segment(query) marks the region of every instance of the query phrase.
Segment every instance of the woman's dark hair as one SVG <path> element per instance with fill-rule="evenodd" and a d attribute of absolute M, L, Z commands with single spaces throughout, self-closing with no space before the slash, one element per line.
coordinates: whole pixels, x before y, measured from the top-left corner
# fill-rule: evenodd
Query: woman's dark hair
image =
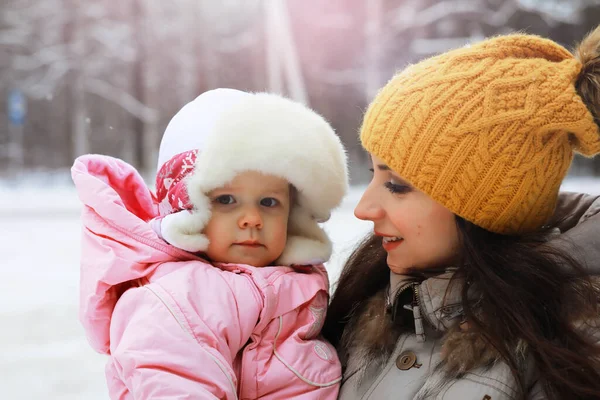
<path fill-rule="evenodd" d="M 382 247 L 382 238 L 371 234 L 353 251 L 341 272 L 331 299 L 322 333 L 335 347 L 339 348 L 341 338 L 348 321 L 355 312 L 360 312 L 366 301 L 388 285 L 390 273 L 386 260 L 387 254 Z"/>
<path fill-rule="evenodd" d="M 519 359 L 514 349 L 525 347 L 534 361 L 547 396 L 553 399 L 600 399 L 600 349 L 585 332 L 585 322 L 597 318 L 600 291 L 583 268 L 573 257 L 552 247 L 544 234 L 528 236 L 509 236 L 492 233 L 456 216 L 456 222 L 461 244 L 460 258 L 453 283 L 460 277 L 462 284 L 462 301 L 469 329 L 477 330 L 510 367 L 520 386 L 523 398 L 527 395 L 522 379 Z M 365 240 L 351 256 L 342 272 L 333 295 L 323 331 L 326 338 L 339 348 L 342 335 L 350 316 L 363 311 L 366 301 L 389 284 L 389 271 L 386 261 L 386 253 L 381 246 L 381 238 L 371 236 Z M 474 297 L 478 300 L 476 306 L 467 300 Z M 596 325 L 590 330 L 597 331 L 600 325 Z"/>

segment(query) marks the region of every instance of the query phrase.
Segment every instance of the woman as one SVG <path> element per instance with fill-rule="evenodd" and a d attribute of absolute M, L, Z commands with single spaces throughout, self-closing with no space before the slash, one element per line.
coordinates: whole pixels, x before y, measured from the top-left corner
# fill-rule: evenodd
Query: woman
<path fill-rule="evenodd" d="M 500 36 L 423 61 L 400 72 L 379 93 L 366 112 L 360 140 L 372 159 L 373 178 L 355 210 L 356 217 L 374 222 L 374 233 L 351 257 L 341 274 L 327 317 L 323 334 L 337 346 L 345 372 L 339 399 L 463 399 L 486 400 L 515 399 L 600 399 L 600 330 L 597 325 L 600 290 L 588 273 L 600 265 L 598 200 L 584 196 L 558 197 L 558 190 L 576 151 L 590 157 L 600 152 L 600 28 L 581 42 L 576 57 L 555 42 L 529 35 Z"/>

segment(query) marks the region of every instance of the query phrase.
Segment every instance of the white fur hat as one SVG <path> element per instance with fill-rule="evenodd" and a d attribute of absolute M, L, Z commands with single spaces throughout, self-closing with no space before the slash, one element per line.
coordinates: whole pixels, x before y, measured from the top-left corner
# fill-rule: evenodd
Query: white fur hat
<path fill-rule="evenodd" d="M 202 252 L 208 248 L 208 240 L 202 231 L 211 217 L 211 204 L 207 193 L 230 182 L 238 173 L 251 170 L 282 177 L 297 189 L 297 197 L 290 214 L 286 247 L 277 261 L 278 265 L 297 265 L 323 263 L 331 256 L 331 243 L 318 223 L 328 219 L 332 209 L 339 205 L 348 188 L 346 156 L 342 143 L 329 124 L 318 114 L 301 104 L 274 94 L 260 93 L 248 93 L 231 89 L 216 89 L 204 93 L 183 107 L 173 118 L 167 127 L 160 146 L 157 181 L 157 191 L 159 195 L 161 218 L 153 224 L 157 232 L 170 244 L 190 252 Z M 179 167 L 175 169 L 173 161 L 178 159 Z M 176 184 L 181 185 L 180 189 L 175 190 Z"/>

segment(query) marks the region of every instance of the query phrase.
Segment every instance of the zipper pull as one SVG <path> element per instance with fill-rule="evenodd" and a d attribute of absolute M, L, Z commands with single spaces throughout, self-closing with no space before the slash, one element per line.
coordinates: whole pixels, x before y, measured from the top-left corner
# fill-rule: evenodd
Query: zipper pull
<path fill-rule="evenodd" d="M 413 286 L 414 299 L 412 307 L 413 311 L 415 326 L 415 331 L 417 342 L 425 342 L 426 338 L 425 333 L 419 300 L 418 283 Z"/>

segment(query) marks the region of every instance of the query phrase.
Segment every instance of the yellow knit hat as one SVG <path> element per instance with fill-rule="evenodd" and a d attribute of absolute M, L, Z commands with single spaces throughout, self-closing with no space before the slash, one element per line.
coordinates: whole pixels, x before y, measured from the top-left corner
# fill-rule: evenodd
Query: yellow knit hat
<path fill-rule="evenodd" d="M 505 234 L 516 234 L 535 230 L 542 226 L 553 213 L 560 185 L 571 163 L 574 150 L 589 157 L 600 152 L 600 134 L 592 115 L 575 89 L 575 83 L 583 65 L 565 48 L 552 41 L 533 35 L 514 34 L 490 39 L 427 59 L 400 72 L 381 90 L 368 108 L 361 131 L 361 140 L 365 149 L 382 160 L 401 177 L 458 215 L 490 231 Z"/>

